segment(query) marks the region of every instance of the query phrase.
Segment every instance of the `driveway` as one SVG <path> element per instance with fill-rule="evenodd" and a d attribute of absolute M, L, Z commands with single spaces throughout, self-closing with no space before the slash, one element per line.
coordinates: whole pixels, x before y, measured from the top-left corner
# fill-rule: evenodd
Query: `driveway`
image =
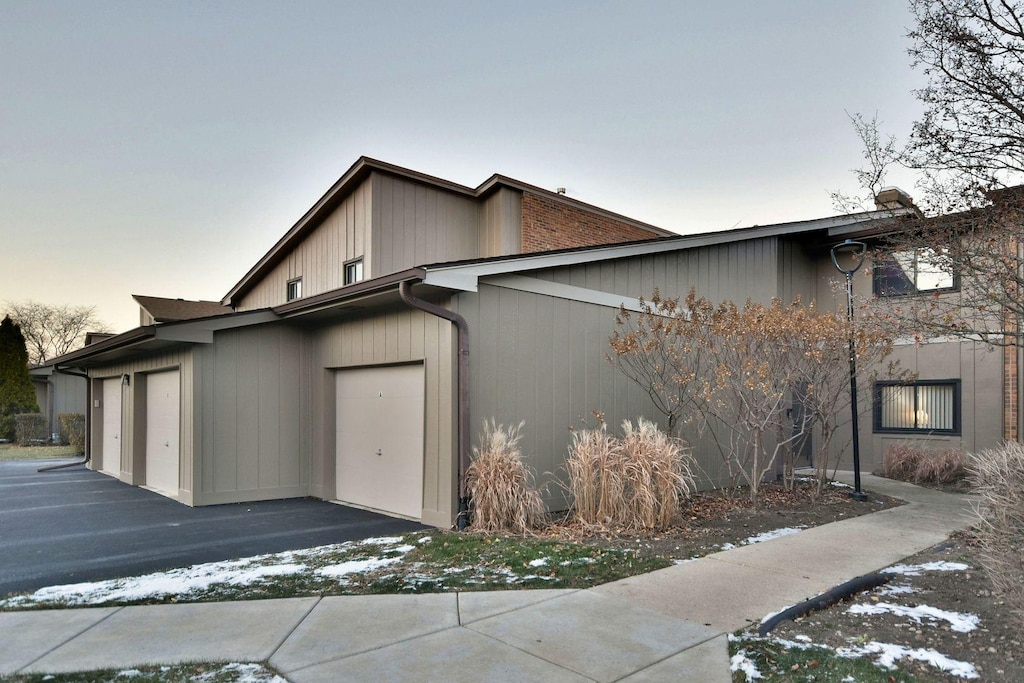
<path fill-rule="evenodd" d="M 79 466 L 40 474 L 36 469 L 62 461 L 0 461 L 0 596 L 13 592 L 34 590 L 44 586 L 116 578 L 201 563 L 426 529 L 420 524 L 313 499 L 293 499 L 192 508 Z"/>

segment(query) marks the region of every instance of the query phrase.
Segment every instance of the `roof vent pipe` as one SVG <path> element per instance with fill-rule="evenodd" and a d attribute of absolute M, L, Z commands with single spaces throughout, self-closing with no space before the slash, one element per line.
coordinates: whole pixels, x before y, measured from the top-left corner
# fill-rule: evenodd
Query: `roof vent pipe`
<path fill-rule="evenodd" d="M 468 467 L 470 442 L 469 429 L 469 330 L 467 321 L 459 314 L 411 295 L 410 281 L 401 281 L 399 285 L 399 294 L 403 301 L 411 307 L 450 321 L 456 326 L 458 350 L 458 374 L 457 378 L 458 388 L 457 406 L 458 416 L 458 449 L 459 453 L 458 470 L 458 514 L 455 526 L 460 530 L 465 530 L 469 525 L 469 496 L 465 486 L 465 473 Z"/>

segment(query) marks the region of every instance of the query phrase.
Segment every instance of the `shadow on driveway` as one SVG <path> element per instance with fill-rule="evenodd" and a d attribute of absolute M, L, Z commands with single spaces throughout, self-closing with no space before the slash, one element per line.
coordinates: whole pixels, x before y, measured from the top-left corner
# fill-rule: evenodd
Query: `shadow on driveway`
<path fill-rule="evenodd" d="M 0 461 L 0 596 L 52 585 L 102 580 L 210 562 L 426 529 L 420 524 L 309 498 L 220 505 L 192 508 L 149 491 L 123 483 L 82 466 L 40 474 L 37 469 L 63 461 Z"/>

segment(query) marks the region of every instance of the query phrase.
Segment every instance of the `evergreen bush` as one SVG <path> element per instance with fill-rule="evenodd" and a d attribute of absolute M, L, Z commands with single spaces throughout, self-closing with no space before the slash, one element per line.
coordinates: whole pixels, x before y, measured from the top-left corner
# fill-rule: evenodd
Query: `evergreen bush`
<path fill-rule="evenodd" d="M 26 413 L 35 413 L 39 411 L 31 378 L 28 371 L 28 357 L 24 337 L 19 326 L 11 320 L 8 315 L 0 323 L 0 439 L 13 440 L 16 435 L 15 415 Z"/>

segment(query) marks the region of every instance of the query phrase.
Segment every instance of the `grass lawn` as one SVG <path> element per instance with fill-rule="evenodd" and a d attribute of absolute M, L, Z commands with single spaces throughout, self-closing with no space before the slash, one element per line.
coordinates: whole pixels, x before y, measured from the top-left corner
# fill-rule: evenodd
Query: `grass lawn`
<path fill-rule="evenodd" d="M 68 458 L 81 457 L 71 446 L 31 446 L 25 447 L 9 443 L 0 443 L 0 461 Z"/>

